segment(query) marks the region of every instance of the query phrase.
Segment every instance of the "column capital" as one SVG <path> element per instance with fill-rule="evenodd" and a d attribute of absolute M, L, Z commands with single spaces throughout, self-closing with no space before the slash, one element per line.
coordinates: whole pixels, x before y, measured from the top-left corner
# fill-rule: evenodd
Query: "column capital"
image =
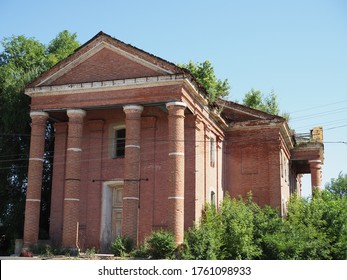
<path fill-rule="evenodd" d="M 78 115 L 82 117 L 85 117 L 86 113 L 86 111 L 81 109 L 68 109 L 67 112 L 68 117 L 70 118 L 75 115 Z"/>
<path fill-rule="evenodd" d="M 143 111 L 144 107 L 140 105 L 124 105 L 123 107 L 123 111 L 126 113 L 138 112 L 141 113 Z"/>
<path fill-rule="evenodd" d="M 40 117 L 44 117 L 48 118 L 49 116 L 50 115 L 46 112 L 42 111 L 31 111 L 30 113 L 30 117 L 32 118 L 37 116 Z"/>
<path fill-rule="evenodd" d="M 32 122 L 32 124 L 41 125 L 45 125 L 46 122 L 49 116 L 48 113 L 41 111 L 32 111 L 31 110 L 30 115 Z"/>
<path fill-rule="evenodd" d="M 323 162 L 320 160 L 310 160 L 308 161 L 310 164 L 313 163 L 321 164 Z"/>
<path fill-rule="evenodd" d="M 168 108 L 174 106 L 178 106 L 186 108 L 187 106 L 187 104 L 183 102 L 179 101 L 172 101 L 174 102 L 170 102 L 166 103 L 166 108 Z"/>

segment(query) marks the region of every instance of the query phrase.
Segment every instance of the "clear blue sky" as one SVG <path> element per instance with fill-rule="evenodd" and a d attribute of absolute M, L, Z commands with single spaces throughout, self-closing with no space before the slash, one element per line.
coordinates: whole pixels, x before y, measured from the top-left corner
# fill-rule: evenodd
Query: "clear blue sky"
<path fill-rule="evenodd" d="M 347 141 L 347 0 L 299 0 L 283 1 L 257 0 L 169 1 L 66 0 L 55 1 L 25 0 L 0 0 L 0 38 L 18 35 L 34 37 L 46 45 L 61 31 L 65 29 L 77 33 L 79 43 L 84 43 L 100 31 L 175 63 L 183 63 L 192 60 L 196 62 L 211 61 L 219 78 L 228 80 L 232 87 L 230 99 L 242 101 L 244 94 L 252 88 L 258 89 L 267 94 L 274 90 L 278 96 L 281 110 L 290 114 L 292 120 L 290 124 L 297 132 L 308 132 L 314 126 L 324 126 L 325 162 L 323 169 L 323 183 L 328 182 L 332 178 L 337 177 L 339 172 L 347 173 L 347 145 L 333 142 Z M 305 194 L 309 189 L 309 179 L 305 178 Z"/>

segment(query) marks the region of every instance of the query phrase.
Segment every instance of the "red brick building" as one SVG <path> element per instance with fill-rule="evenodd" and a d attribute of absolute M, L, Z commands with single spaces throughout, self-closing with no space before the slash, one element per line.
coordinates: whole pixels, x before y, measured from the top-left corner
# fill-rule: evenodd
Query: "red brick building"
<path fill-rule="evenodd" d="M 285 211 L 286 203 L 291 193 L 300 191 L 300 174 L 311 173 L 313 187 L 321 188 L 320 167 L 323 160 L 323 149 L 321 129 L 314 130 L 309 140 L 299 144 L 283 118 L 271 115 L 229 101 L 219 101 L 221 110 L 213 109 L 208 103 L 205 91 L 186 70 L 100 32 L 71 55 L 27 85 L 25 93 L 31 97 L 32 128 L 24 232 L 24 247 L 35 244 L 38 240 L 45 130 L 47 119 L 53 120 L 55 129 L 55 141 L 50 226 L 50 237 L 52 244 L 68 248 L 97 248 L 101 251 L 106 251 L 116 235 L 125 235 L 140 243 L 151 231 L 163 228 L 174 232 L 177 244 L 183 242 L 183 232 L 199 219 L 203 205 L 207 202 L 218 204 L 227 192 L 234 196 L 243 195 L 252 190 L 255 201 L 262 205 L 268 204 Z"/>

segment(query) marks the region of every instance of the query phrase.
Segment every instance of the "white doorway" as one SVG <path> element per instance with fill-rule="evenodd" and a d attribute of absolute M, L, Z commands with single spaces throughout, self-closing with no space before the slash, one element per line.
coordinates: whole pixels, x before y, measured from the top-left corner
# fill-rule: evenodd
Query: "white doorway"
<path fill-rule="evenodd" d="M 117 236 L 121 236 L 122 230 L 122 221 L 123 201 L 123 194 L 122 196 L 123 190 L 123 186 L 115 186 L 117 187 L 113 187 L 113 193 L 112 214 L 112 235 L 113 239 L 117 237 Z"/>
<path fill-rule="evenodd" d="M 113 181 L 108 181 L 103 183 L 102 194 L 102 201 L 101 222 L 100 245 L 100 251 L 103 253 L 109 252 L 111 243 L 113 242 L 116 237 L 121 235 L 122 229 L 122 223 L 123 201 L 123 192 L 124 180 L 115 180 Z"/>

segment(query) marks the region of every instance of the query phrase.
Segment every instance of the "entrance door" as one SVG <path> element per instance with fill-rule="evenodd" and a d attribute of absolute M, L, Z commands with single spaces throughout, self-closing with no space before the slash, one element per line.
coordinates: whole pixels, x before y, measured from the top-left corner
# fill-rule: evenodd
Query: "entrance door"
<path fill-rule="evenodd" d="M 122 217 L 123 201 L 122 196 L 123 188 L 121 187 L 114 187 L 113 189 L 112 216 L 112 235 L 113 239 L 117 237 L 117 236 L 121 236 L 122 230 Z"/>

